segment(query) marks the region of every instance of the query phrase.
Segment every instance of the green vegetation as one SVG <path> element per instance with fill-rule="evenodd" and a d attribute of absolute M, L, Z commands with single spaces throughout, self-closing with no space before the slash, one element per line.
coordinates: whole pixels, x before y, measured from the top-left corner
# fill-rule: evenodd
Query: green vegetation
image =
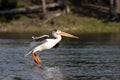
<path fill-rule="evenodd" d="M 93 18 L 83 17 L 79 17 L 75 15 L 71 14 L 67 15 L 62 15 L 58 17 L 54 18 L 55 23 L 54 24 L 50 24 L 50 22 L 43 24 L 42 23 L 43 21 L 38 18 L 29 18 L 25 16 L 23 16 L 19 19 L 14 19 L 10 22 L 6 24 L 6 22 L 4 22 L 0 23 L 0 32 L 21 32 L 19 33 L 28 32 L 40 32 L 49 31 L 55 28 L 71 32 L 82 33 L 119 33 L 120 31 L 120 23 L 118 22 L 112 22 L 104 23 L 99 20 Z"/>
<path fill-rule="evenodd" d="M 39 13 L 27 14 L 8 14 L 10 15 L 2 14 L 0 16 L 0 32 L 17 32 L 21 33 L 26 32 L 43 32 L 50 31 L 55 28 L 71 32 L 82 33 L 120 33 L 120 23 L 118 22 L 109 22 L 103 23 L 101 20 L 95 19 L 98 18 L 98 17 L 103 19 L 107 15 L 108 17 L 108 13 L 105 13 L 108 11 L 108 7 L 106 7 L 106 6 L 108 2 L 104 1 L 100 4 L 104 9 L 100 8 L 103 10 L 101 10 L 97 8 L 101 6 L 96 5 L 99 3 L 97 1 L 93 0 L 90 1 L 86 0 L 82 0 L 78 1 L 74 0 L 68 0 L 68 1 L 70 4 L 71 9 L 73 13 L 74 14 L 70 14 L 62 15 L 58 17 L 54 18 L 54 24 L 52 24 L 49 22 L 43 24 L 44 20 L 39 19 L 40 15 Z M 35 3 L 34 0 L 26 1 L 28 0 L 0 0 L 0 8 L 1 10 L 5 10 L 17 8 L 32 6 L 40 3 L 40 0 L 35 0 Z M 50 17 L 49 12 L 48 12 L 47 16 Z M 48 3 L 51 0 L 47 0 Z M 104 3 L 104 6 L 101 5 L 103 5 Z M 95 4 L 92 4 L 93 3 Z M 54 14 L 54 11 L 53 12 Z"/>

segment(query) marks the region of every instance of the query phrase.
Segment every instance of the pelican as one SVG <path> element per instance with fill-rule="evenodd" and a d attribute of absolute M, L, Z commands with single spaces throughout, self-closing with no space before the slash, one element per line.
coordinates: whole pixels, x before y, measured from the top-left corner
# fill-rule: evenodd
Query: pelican
<path fill-rule="evenodd" d="M 49 35 L 45 35 L 38 37 L 36 37 L 32 36 L 32 40 L 31 43 L 33 47 L 27 52 L 28 53 L 24 55 L 27 56 L 30 54 L 32 55 L 35 63 L 39 64 L 41 61 L 41 59 L 35 54 L 36 52 L 50 49 L 54 47 L 57 47 L 62 38 L 62 36 L 64 36 L 78 39 L 79 37 L 73 35 L 62 31 L 60 30 L 54 29 L 52 32 L 52 34 L 54 38 L 52 39 L 48 39 Z"/>

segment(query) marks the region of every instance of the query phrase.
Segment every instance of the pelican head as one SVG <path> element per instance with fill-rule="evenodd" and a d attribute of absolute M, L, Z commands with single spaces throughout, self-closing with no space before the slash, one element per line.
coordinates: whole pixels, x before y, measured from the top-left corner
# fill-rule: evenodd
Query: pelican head
<path fill-rule="evenodd" d="M 79 39 L 79 37 L 73 35 L 62 31 L 60 30 L 54 29 L 56 30 L 53 30 L 52 34 L 55 35 L 57 35 L 69 37 Z"/>

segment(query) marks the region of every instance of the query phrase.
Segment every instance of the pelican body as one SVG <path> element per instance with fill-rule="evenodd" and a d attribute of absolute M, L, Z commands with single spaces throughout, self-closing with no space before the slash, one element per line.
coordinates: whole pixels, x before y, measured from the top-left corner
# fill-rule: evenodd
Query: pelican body
<path fill-rule="evenodd" d="M 52 39 L 48 39 L 49 35 L 45 35 L 38 37 L 34 37 L 33 35 L 31 43 L 32 47 L 27 53 L 25 56 L 29 55 L 30 54 L 33 56 L 34 60 L 35 63 L 39 64 L 41 61 L 41 60 L 35 53 L 39 51 L 47 50 L 52 48 L 58 46 L 58 44 L 61 40 L 63 35 L 64 36 L 78 39 L 79 37 L 73 35 L 65 32 L 63 32 L 60 30 L 55 29 L 55 30 L 52 31 L 52 34 L 54 38 Z"/>

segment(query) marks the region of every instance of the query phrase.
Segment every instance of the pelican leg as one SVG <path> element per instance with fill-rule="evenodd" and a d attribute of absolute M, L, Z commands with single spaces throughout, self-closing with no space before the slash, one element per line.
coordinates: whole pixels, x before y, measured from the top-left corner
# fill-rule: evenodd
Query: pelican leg
<path fill-rule="evenodd" d="M 41 63 L 41 59 L 35 54 L 36 57 L 35 57 L 39 63 L 40 61 Z"/>
<path fill-rule="evenodd" d="M 33 51 L 32 54 L 32 55 L 34 59 L 34 62 L 38 64 L 39 62 L 40 64 L 41 60 Z"/>

